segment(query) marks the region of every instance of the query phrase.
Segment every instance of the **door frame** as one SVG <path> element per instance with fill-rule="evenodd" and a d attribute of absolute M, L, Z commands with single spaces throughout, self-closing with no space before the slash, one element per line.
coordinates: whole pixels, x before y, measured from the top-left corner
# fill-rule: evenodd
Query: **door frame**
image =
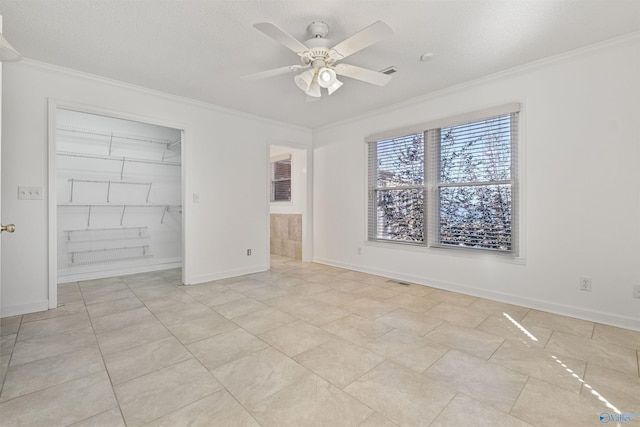
<path fill-rule="evenodd" d="M 139 122 L 181 130 L 181 145 L 181 182 L 182 224 L 182 284 L 189 283 L 189 263 L 187 262 L 190 258 L 188 240 L 189 223 L 188 219 L 189 207 L 186 201 L 187 190 L 189 186 L 186 172 L 188 163 L 187 156 L 188 145 L 186 141 L 187 135 L 186 125 L 161 119 L 120 111 L 111 110 L 90 105 L 48 98 L 48 213 L 48 308 L 52 309 L 57 307 L 57 275 L 58 271 L 57 264 L 58 260 L 57 235 L 57 173 L 56 140 L 57 110 L 62 109 L 114 118 Z"/>
<path fill-rule="evenodd" d="M 270 268 L 271 261 L 270 244 L 271 233 L 270 230 L 271 206 L 270 198 L 271 184 L 270 151 L 272 146 L 287 147 L 298 150 L 304 150 L 306 154 L 306 169 L 305 196 L 306 198 L 302 214 L 302 262 L 312 262 L 313 258 L 313 190 L 313 151 L 312 146 L 304 144 L 283 140 L 275 140 L 269 139 L 266 145 L 267 171 L 267 243 L 266 241 L 267 264 Z"/>

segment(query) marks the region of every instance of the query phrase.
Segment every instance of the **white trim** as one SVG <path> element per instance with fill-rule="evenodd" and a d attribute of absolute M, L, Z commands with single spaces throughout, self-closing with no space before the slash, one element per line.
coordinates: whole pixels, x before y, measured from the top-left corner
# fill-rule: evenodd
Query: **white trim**
<path fill-rule="evenodd" d="M 180 268 L 184 265 L 181 260 L 177 261 L 173 261 L 132 267 L 119 268 L 116 275 L 121 276 L 135 274 Z M 106 274 L 104 270 L 99 272 L 79 273 L 75 273 L 67 275 L 61 274 L 58 278 L 58 284 L 69 283 L 77 281 L 93 280 L 112 276 L 112 274 Z"/>
<path fill-rule="evenodd" d="M 48 209 L 47 213 L 48 221 L 48 233 L 47 237 L 48 251 L 48 308 L 53 309 L 57 307 L 57 233 L 57 191 L 56 184 L 57 180 L 56 175 L 56 127 L 57 107 L 56 102 L 50 98 L 48 100 L 48 172 Z"/>
<path fill-rule="evenodd" d="M 640 331 L 640 319 L 606 313 L 591 309 L 587 309 L 535 298 L 528 298 L 517 295 L 480 289 L 466 285 L 440 281 L 422 277 L 400 274 L 391 271 L 374 269 L 322 258 L 314 258 L 313 262 L 327 265 L 376 275 L 392 279 L 464 294 L 493 300 L 548 312 L 594 322 L 633 330 Z"/>
<path fill-rule="evenodd" d="M 49 308 L 49 300 L 41 300 L 41 301 L 4 307 L 3 306 L 2 313 L 2 318 L 20 315 L 32 313 L 37 312 L 47 311 Z"/>
<path fill-rule="evenodd" d="M 452 116 L 379 133 L 366 137 L 364 141 L 365 179 L 365 232 L 363 241 L 365 245 L 429 253 L 434 255 L 453 254 L 468 257 L 475 257 L 484 255 L 512 263 L 526 264 L 526 245 L 525 188 L 525 135 L 526 129 L 524 117 L 525 107 L 523 101 L 487 107 Z M 432 149 L 427 133 L 435 129 L 478 121 L 494 117 L 517 113 L 516 171 L 517 175 L 510 181 L 514 184 L 516 193 L 512 200 L 516 201 L 514 205 L 517 210 L 515 214 L 517 230 L 512 235 L 512 250 L 504 252 L 442 245 L 433 243 L 430 236 L 434 235 L 436 212 L 433 202 L 437 188 L 432 171 L 433 162 L 428 160 Z M 425 226 L 425 238 L 424 242 L 413 244 L 409 242 L 377 240 L 369 240 L 370 200 L 369 188 L 370 144 L 375 144 L 380 141 L 403 137 L 424 132 L 425 162 L 425 185 L 427 192 L 427 202 Z M 423 186 L 406 186 L 402 188 L 423 188 Z"/>
<path fill-rule="evenodd" d="M 108 78 L 88 73 L 30 59 L 24 57 L 20 62 L 29 66 L 47 71 L 90 80 L 100 83 L 118 87 L 147 95 L 154 96 L 173 102 L 181 103 L 217 112 L 245 118 L 264 123 L 287 128 L 294 130 L 310 132 L 313 129 L 301 126 L 266 118 L 265 117 L 228 108 L 190 98 L 179 96 Z M 163 125 L 167 127 L 173 127 L 168 125 Z M 181 129 L 179 126 L 174 128 Z"/>
<path fill-rule="evenodd" d="M 223 271 L 212 274 L 201 275 L 197 276 L 193 276 L 192 280 L 184 285 L 192 285 L 214 281 L 219 280 L 262 272 L 269 270 L 269 264 L 261 264 L 259 265 L 245 267 L 238 269 Z"/>
<path fill-rule="evenodd" d="M 181 238 L 182 250 L 182 283 L 187 283 L 190 272 L 187 234 L 189 229 L 189 218 L 190 207 L 187 203 L 187 192 L 190 187 L 187 178 L 188 150 L 188 144 L 186 140 L 186 125 L 163 119 L 155 118 L 132 113 L 112 110 L 81 103 L 48 98 L 48 213 L 48 287 L 49 297 L 48 308 L 52 309 L 57 307 L 57 286 L 58 282 L 57 255 L 57 215 L 56 124 L 57 109 L 62 109 L 151 124 L 181 130 L 181 139 L 182 219 L 182 234 Z M 122 271 L 131 271 L 128 267 Z"/>
<path fill-rule="evenodd" d="M 339 127 L 400 109 L 408 107 L 441 97 L 450 95 L 460 92 L 494 81 L 503 79 L 514 76 L 551 65 L 561 63 L 567 60 L 631 41 L 640 38 L 640 31 L 636 31 L 625 35 L 545 58 L 486 76 L 481 77 L 439 90 L 414 97 L 410 99 L 393 104 L 390 104 L 382 108 L 372 110 L 340 121 L 336 121 L 324 126 L 320 126 L 313 128 L 313 132 L 323 132 L 330 129 Z"/>
<path fill-rule="evenodd" d="M 290 154 L 283 154 L 281 155 L 270 157 L 270 163 L 275 163 L 281 161 L 291 160 L 292 159 L 292 155 Z"/>
<path fill-rule="evenodd" d="M 371 143 L 389 139 L 398 138 L 413 134 L 422 133 L 434 129 L 457 125 L 462 125 L 474 121 L 479 121 L 498 116 L 519 112 L 521 108 L 520 103 L 510 103 L 505 105 L 494 106 L 467 112 L 454 116 L 450 116 L 438 119 L 386 131 L 365 137 L 365 143 Z"/>
<path fill-rule="evenodd" d="M 302 261 L 307 262 L 312 262 L 313 246 L 313 151 L 314 153 L 313 144 L 306 144 L 277 139 L 269 139 L 267 142 L 267 158 L 270 158 L 270 149 L 273 146 L 303 150 L 306 152 L 306 172 L 305 176 L 306 184 L 306 203 L 303 208 L 302 213 Z M 267 199 L 269 204 L 269 208 L 267 212 L 267 243 L 268 265 L 270 265 L 270 210 L 271 204 L 278 206 L 283 206 L 287 204 L 293 205 L 293 200 L 289 202 L 270 202 L 271 171 L 267 170 L 267 177 L 268 186 L 267 193 Z M 292 193 L 295 185 L 299 185 L 292 178 Z"/>

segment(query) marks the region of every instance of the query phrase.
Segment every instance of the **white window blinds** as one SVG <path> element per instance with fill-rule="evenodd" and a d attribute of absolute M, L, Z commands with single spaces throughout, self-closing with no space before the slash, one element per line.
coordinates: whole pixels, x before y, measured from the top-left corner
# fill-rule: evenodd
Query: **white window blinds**
<path fill-rule="evenodd" d="M 291 201 L 291 157 L 285 158 L 287 159 L 276 161 L 271 163 L 272 169 L 271 192 L 271 201 Z"/>
<path fill-rule="evenodd" d="M 517 197 L 516 176 L 518 113 L 514 112 L 487 117 L 481 114 L 482 120 L 470 120 L 460 124 L 428 129 L 424 132 L 370 142 L 368 148 L 369 199 L 368 204 L 368 240 L 390 241 L 441 247 L 460 247 L 516 253 L 514 229 Z"/>

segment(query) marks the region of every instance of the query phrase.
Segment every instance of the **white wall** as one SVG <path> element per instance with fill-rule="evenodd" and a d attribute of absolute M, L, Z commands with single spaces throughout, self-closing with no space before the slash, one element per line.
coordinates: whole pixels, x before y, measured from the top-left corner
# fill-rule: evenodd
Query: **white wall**
<path fill-rule="evenodd" d="M 271 202 L 270 207 L 270 212 L 274 214 L 302 214 L 306 206 L 307 166 L 307 155 L 306 150 L 297 149 L 290 147 L 272 145 L 270 149 L 270 155 L 272 159 L 285 155 L 291 155 L 291 202 Z"/>
<path fill-rule="evenodd" d="M 186 190 L 184 195 L 185 243 L 186 283 L 195 283 L 268 269 L 268 206 L 267 189 L 268 140 L 291 141 L 311 145 L 311 131 L 207 105 L 25 60 L 4 65 L 2 149 L 2 217 L 5 222 L 15 222 L 17 230 L 10 238 L 3 236 L 2 264 L 2 316 L 46 309 L 48 302 L 48 234 L 47 199 L 35 201 L 17 200 L 17 186 L 23 185 L 47 187 L 47 108 L 49 98 L 53 98 L 60 106 L 81 104 L 109 115 L 172 127 L 185 129 L 183 164 Z M 200 204 L 192 203 L 192 193 L 200 193 Z M 247 248 L 252 248 L 252 257 L 245 256 Z"/>
<path fill-rule="evenodd" d="M 640 299 L 632 299 L 632 284 L 640 282 L 640 119 L 640 39 L 637 35 L 468 84 L 354 120 L 314 131 L 314 257 L 316 261 L 435 286 L 640 330 Z M 405 250 L 393 245 L 366 244 L 366 167 L 364 140 L 367 135 L 469 112 L 512 102 L 522 102 L 521 152 L 522 196 L 522 235 L 521 259 L 509 261 L 491 255 L 469 254 L 443 249 Z M 580 276 L 592 277 L 592 292 L 579 291 Z"/>

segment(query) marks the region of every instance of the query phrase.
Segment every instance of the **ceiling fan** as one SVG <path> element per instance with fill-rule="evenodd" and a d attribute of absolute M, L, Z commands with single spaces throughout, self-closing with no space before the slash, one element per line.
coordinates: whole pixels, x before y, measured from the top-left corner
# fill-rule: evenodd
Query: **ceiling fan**
<path fill-rule="evenodd" d="M 254 24 L 255 28 L 299 55 L 302 64 L 297 64 L 265 71 L 242 77 L 246 79 L 257 80 L 301 70 L 306 70 L 294 77 L 295 84 L 312 99 L 322 97 L 322 88 L 327 89 L 329 96 L 344 84 L 336 78 L 342 76 L 355 79 L 379 86 L 383 86 L 391 80 L 391 76 L 380 72 L 348 64 L 337 62 L 351 55 L 392 35 L 393 31 L 385 22 L 377 21 L 333 47 L 326 37 L 329 31 L 329 26 L 324 22 L 318 21 L 310 24 L 307 29 L 312 38 L 302 43 L 274 24 L 267 22 Z"/>

